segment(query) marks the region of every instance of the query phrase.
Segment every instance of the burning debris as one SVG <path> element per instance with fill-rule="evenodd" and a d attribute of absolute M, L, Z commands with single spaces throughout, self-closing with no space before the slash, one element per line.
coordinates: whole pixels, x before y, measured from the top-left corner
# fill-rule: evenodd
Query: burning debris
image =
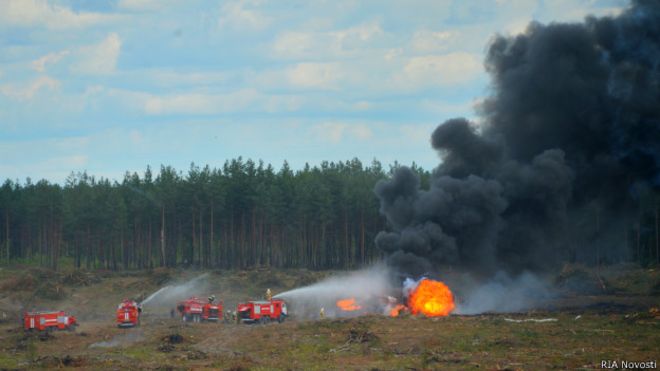
<path fill-rule="evenodd" d="M 324 307 L 323 314 L 329 318 L 357 316 L 366 313 L 382 313 L 382 304 L 380 299 L 401 291 L 397 287 L 396 280 L 386 266 L 378 265 L 371 268 L 339 276 L 334 276 L 308 286 L 284 292 L 274 296 L 275 299 L 284 299 L 290 306 L 290 312 L 299 318 L 316 319 L 320 317 L 320 309 Z"/>
<path fill-rule="evenodd" d="M 430 317 L 445 316 L 451 313 L 455 308 L 454 296 L 448 286 L 442 282 L 426 278 L 418 280 L 407 279 L 403 282 L 399 281 L 386 266 L 378 265 L 368 269 L 351 273 L 345 276 L 335 276 L 312 285 L 282 293 L 274 297 L 286 299 L 291 306 L 291 310 L 298 318 L 352 317 L 367 314 L 379 314 L 394 317 L 406 312 Z"/>
<path fill-rule="evenodd" d="M 356 302 L 355 298 L 349 298 L 347 299 L 342 299 L 337 301 L 336 304 L 337 308 L 338 308 L 343 311 L 356 311 L 362 309 L 361 305 L 356 304 Z"/>
<path fill-rule="evenodd" d="M 397 317 L 407 310 L 408 309 L 405 305 L 396 303 L 387 308 L 386 313 L 387 314 L 391 317 Z"/>

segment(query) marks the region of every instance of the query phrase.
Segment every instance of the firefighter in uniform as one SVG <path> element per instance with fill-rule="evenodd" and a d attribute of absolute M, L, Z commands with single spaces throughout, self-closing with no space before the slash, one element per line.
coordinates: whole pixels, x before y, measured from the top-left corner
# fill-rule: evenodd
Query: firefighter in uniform
<path fill-rule="evenodd" d="M 269 287 L 266 291 L 266 300 L 268 301 L 272 300 L 272 293 Z"/>
<path fill-rule="evenodd" d="M 319 315 L 320 319 L 325 319 L 325 312 L 324 307 L 321 307 L 320 310 Z"/>

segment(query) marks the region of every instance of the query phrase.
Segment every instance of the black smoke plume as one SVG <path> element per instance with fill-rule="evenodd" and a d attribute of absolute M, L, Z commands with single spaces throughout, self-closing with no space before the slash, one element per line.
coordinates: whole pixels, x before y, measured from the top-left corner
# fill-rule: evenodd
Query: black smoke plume
<path fill-rule="evenodd" d="M 605 261 L 625 258 L 626 226 L 630 224 L 642 193 L 657 190 L 660 184 L 660 2 L 638 0 L 616 17 L 588 18 L 580 24 L 530 24 L 525 33 L 513 37 L 496 36 L 489 47 L 485 63 L 492 80 L 492 93 L 478 109 L 483 122 L 478 126 L 462 118 L 447 120 L 432 133 L 431 144 L 441 155 L 443 161 L 433 172 L 429 189 L 421 189 L 417 175 L 407 167 L 397 169 L 391 179 L 380 182 L 374 187 L 391 230 L 377 234 L 376 245 L 388 254 L 388 262 L 407 274 L 420 274 L 446 264 L 479 272 L 542 270 L 562 261 Z"/>

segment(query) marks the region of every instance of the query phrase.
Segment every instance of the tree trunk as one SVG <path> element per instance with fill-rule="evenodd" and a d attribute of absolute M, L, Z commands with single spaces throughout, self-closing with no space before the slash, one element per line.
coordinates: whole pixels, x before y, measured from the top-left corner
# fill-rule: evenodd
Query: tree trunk
<path fill-rule="evenodd" d="M 161 209 L 161 229 L 160 234 L 161 256 L 161 266 L 165 266 L 166 264 L 165 247 L 165 209 L 164 204 Z"/>
<path fill-rule="evenodd" d="M 210 237 L 209 254 L 210 260 L 215 262 L 213 264 L 214 265 L 218 264 L 217 263 L 217 252 L 215 252 L 214 245 L 214 206 L 215 205 L 211 204 L 210 226 Z M 216 257 L 215 261 L 214 261 L 213 257 L 214 252 L 216 253 Z"/>
<path fill-rule="evenodd" d="M 361 264 L 365 264 L 365 230 L 364 215 L 364 211 L 362 208 L 360 216 L 361 220 L 360 229 L 360 250 Z"/>
<path fill-rule="evenodd" d="M 347 268 L 349 263 L 350 258 L 349 257 L 349 245 L 350 245 L 348 233 L 348 218 L 347 211 L 345 211 L 344 214 L 344 257 L 343 268 Z"/>
<path fill-rule="evenodd" d="M 90 265 L 91 263 L 91 235 L 90 228 L 91 227 L 87 226 L 87 235 L 86 258 L 87 256 L 86 263 L 86 267 L 88 271 L 91 267 Z"/>
<path fill-rule="evenodd" d="M 152 230 L 152 222 L 150 219 L 148 232 L 147 251 L 147 269 L 151 269 L 153 268 L 152 261 L 152 245 L 153 241 Z"/>
<path fill-rule="evenodd" d="M 6 254 L 6 258 L 7 262 L 9 262 L 10 256 L 10 221 L 9 210 L 7 209 L 5 213 L 5 222 L 6 234 L 5 238 L 6 242 L 5 241 Z"/>
<path fill-rule="evenodd" d="M 199 254 L 198 262 L 199 260 L 199 265 L 203 267 L 205 264 L 204 244 L 203 243 L 203 215 L 201 207 L 200 206 L 199 215 L 199 249 L 198 256 Z"/>
<path fill-rule="evenodd" d="M 191 229 L 192 245 L 190 255 L 190 264 L 194 266 L 195 258 L 196 237 L 196 233 L 195 214 L 193 209 L 191 212 L 192 231 Z"/>

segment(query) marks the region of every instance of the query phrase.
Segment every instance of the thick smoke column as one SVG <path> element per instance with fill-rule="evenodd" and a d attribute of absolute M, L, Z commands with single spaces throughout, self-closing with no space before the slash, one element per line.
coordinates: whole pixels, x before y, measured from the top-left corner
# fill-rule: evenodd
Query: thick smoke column
<path fill-rule="evenodd" d="M 625 255 L 626 216 L 632 216 L 641 193 L 660 187 L 660 2 L 639 0 L 617 17 L 588 18 L 581 24 L 530 24 L 525 33 L 514 37 L 496 36 L 488 50 L 485 65 L 491 76 L 493 93 L 479 109 L 484 122 L 480 127 L 461 118 L 446 121 L 433 132 L 430 143 L 442 156 L 444 162 L 434 171 L 428 190 L 421 189 L 417 174 L 405 167 L 397 169 L 390 180 L 378 182 L 375 190 L 392 231 L 378 233 L 376 245 L 388 254 L 389 263 L 407 274 L 421 274 L 445 264 L 487 274 L 505 270 L 514 273 L 551 267 L 553 262 L 569 260 L 619 259 Z"/>

